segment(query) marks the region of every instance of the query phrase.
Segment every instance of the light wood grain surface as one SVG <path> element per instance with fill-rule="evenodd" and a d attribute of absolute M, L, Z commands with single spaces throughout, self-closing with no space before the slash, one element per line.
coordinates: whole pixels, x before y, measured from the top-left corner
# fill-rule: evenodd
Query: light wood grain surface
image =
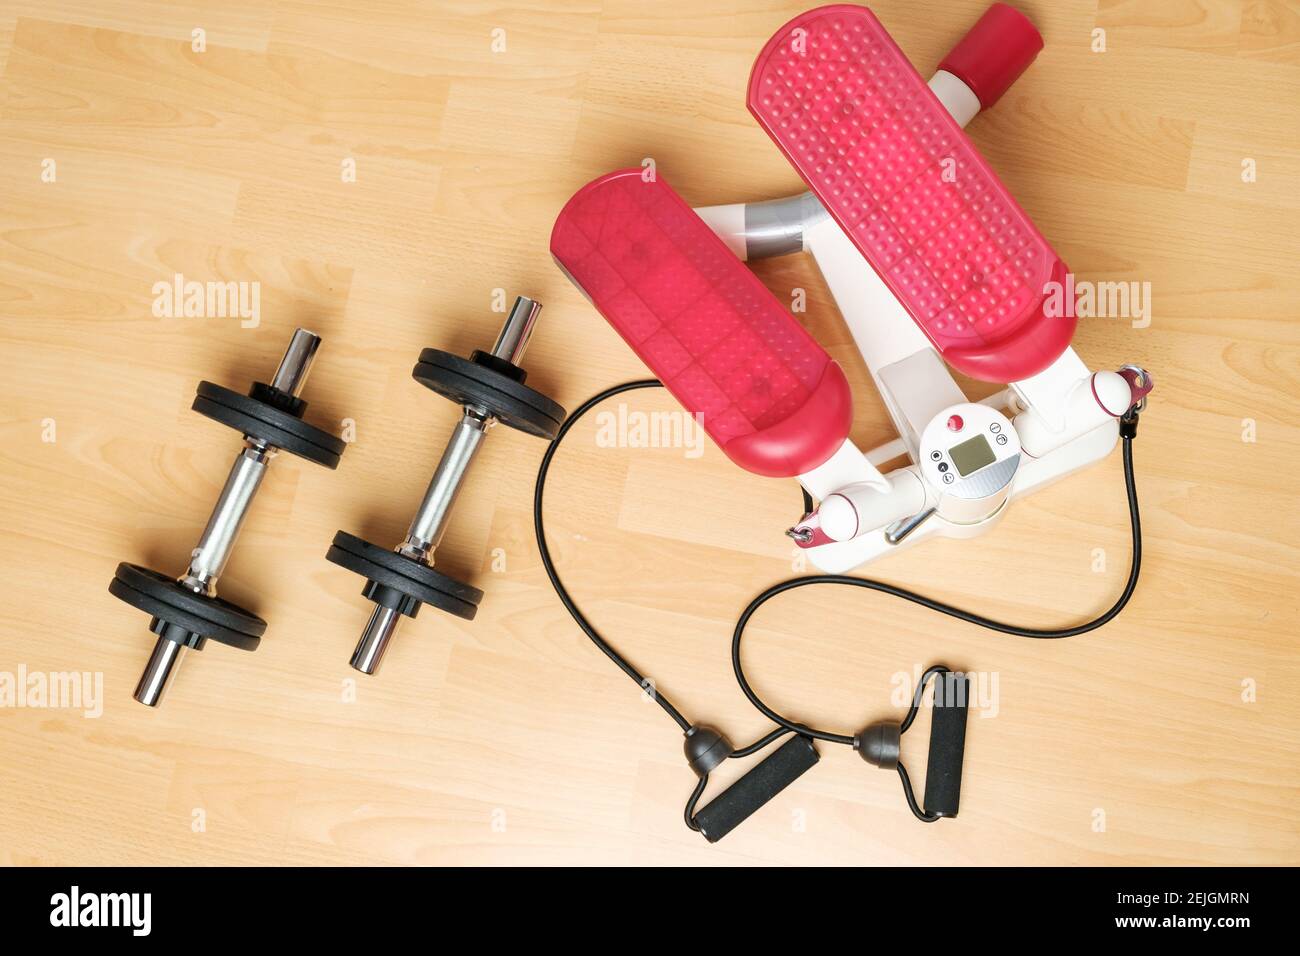
<path fill-rule="evenodd" d="M 695 205 L 766 198 L 798 191 L 798 177 L 745 111 L 744 88 L 754 54 L 803 3 L 771 0 L 440 2 L 5 0 L 0 6 L 0 585 L 0 672 L 103 674 L 102 716 L 65 708 L 0 708 L 0 862 L 13 864 L 780 863 L 1300 863 L 1300 669 L 1297 665 L 1300 216 L 1300 5 L 1282 0 L 1026 0 L 1047 44 L 1033 68 L 969 133 L 1080 279 L 1151 282 L 1152 322 L 1082 321 L 1074 346 L 1094 368 L 1140 362 L 1159 380 L 1135 447 L 1147 553 L 1138 595 L 1116 623 L 1084 637 L 1049 644 L 998 636 L 857 589 L 798 593 L 769 604 L 752 624 L 745 656 L 760 691 L 788 714 L 846 732 L 894 715 L 891 678 L 938 660 L 998 678 L 997 716 L 971 716 L 960 818 L 925 827 L 910 818 L 894 776 L 870 769 L 845 747 L 824 746 L 822 763 L 716 847 L 682 827 L 681 807 L 693 783 L 675 727 L 585 641 L 550 592 L 531 538 L 530 494 L 543 443 L 500 427 L 492 433 L 437 558 L 488 593 L 473 624 L 427 610 L 404 627 L 377 678 L 358 678 L 346 663 L 367 612 L 357 578 L 323 560 L 336 528 L 395 544 L 418 501 L 456 412 L 408 376 L 420 347 L 466 352 L 492 342 L 494 289 L 546 303 L 527 361 L 531 382 L 567 406 L 645 369 L 551 263 L 547 234 L 563 201 L 592 176 L 648 158 Z M 793 573 L 785 528 L 799 510 L 795 485 L 742 474 L 715 449 L 602 449 L 587 423 L 576 429 L 551 474 L 548 516 L 558 564 L 591 618 L 688 712 L 746 742 L 766 729 L 734 684 L 727 653 L 733 620 L 754 592 Z M 105 590 L 120 559 L 180 572 L 239 444 L 234 433 L 188 411 L 198 379 L 239 388 L 268 375 L 296 323 L 325 337 L 307 392 L 310 418 L 334 428 L 352 418 L 357 436 L 335 473 L 283 455 L 272 467 L 220 590 L 271 621 L 257 654 L 212 645 L 188 659 L 164 707 L 152 712 L 130 698 L 152 640 L 145 618 Z M 1129 557 L 1119 452 L 1103 464 L 1018 504 L 995 531 L 975 541 L 932 541 L 870 569 L 883 578 L 1024 625 L 1064 625 L 1098 613 L 1120 589 Z M 880 401 L 811 261 L 795 256 L 757 267 L 779 298 L 808 289 L 807 326 L 848 371 L 856 397 L 855 440 L 867 447 L 892 437 Z M 983 9 L 983 0 L 880 0 L 873 9 L 925 76 Z M 154 282 L 186 279 L 260 283 L 260 323 L 153 315 Z M 922 777 L 927 717 L 904 751 Z M 631 395 L 632 409 L 672 409 L 665 393 Z"/>

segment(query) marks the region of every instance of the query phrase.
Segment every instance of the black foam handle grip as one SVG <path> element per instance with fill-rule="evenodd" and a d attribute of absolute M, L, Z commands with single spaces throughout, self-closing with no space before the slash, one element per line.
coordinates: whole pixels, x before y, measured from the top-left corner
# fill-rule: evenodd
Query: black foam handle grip
<path fill-rule="evenodd" d="M 819 755 L 810 738 L 797 734 L 727 788 L 696 814 L 694 819 L 701 832 L 711 844 L 720 840 L 819 761 Z"/>
<path fill-rule="evenodd" d="M 937 675 L 932 715 L 928 763 L 926 775 L 924 805 L 926 813 L 943 817 L 956 817 L 958 813 L 968 706 L 969 680 L 966 676 L 950 672 Z"/>

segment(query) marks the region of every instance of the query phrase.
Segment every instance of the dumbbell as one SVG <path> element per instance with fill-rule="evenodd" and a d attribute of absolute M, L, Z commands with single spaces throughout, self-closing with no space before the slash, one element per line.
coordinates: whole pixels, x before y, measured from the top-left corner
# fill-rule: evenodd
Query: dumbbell
<path fill-rule="evenodd" d="M 255 650 L 267 626 L 262 618 L 216 595 L 216 583 L 223 572 L 237 536 L 271 459 L 281 450 L 335 469 L 346 446 L 343 440 L 301 420 L 307 404 L 299 397 L 321 340 L 317 335 L 297 328 L 269 384 L 254 383 L 247 396 L 207 381 L 199 382 L 192 409 L 243 434 L 245 446 L 236 459 L 187 568 L 179 580 L 130 562 L 119 564 L 109 590 L 114 596 L 151 615 L 150 629 L 158 638 L 133 696 L 140 703 L 153 707 L 160 703 L 187 649 L 201 650 L 209 639 L 243 650 Z"/>
<path fill-rule="evenodd" d="M 374 675 L 403 615 L 414 618 L 424 603 L 466 620 L 473 620 L 484 592 L 433 568 L 433 555 L 449 522 L 451 510 L 488 431 L 496 422 L 547 440 L 553 439 L 565 417 L 564 408 L 524 383 L 526 374 L 519 365 L 542 305 L 523 296 L 517 298 L 490 352 L 474 351 L 469 359 L 433 348 L 422 350 L 411 377 L 438 394 L 462 406 L 462 418 L 453 431 L 404 540 L 391 551 L 339 530 L 326 559 L 367 579 L 361 594 L 376 605 L 349 662 L 353 669 Z"/>

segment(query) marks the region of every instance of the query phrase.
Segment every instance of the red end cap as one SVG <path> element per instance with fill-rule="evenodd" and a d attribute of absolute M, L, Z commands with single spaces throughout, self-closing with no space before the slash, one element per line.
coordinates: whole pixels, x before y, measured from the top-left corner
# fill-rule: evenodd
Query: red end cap
<path fill-rule="evenodd" d="M 1022 14 L 1005 3 L 994 3 L 940 64 L 938 68 L 959 77 L 977 96 L 983 109 L 991 108 L 1028 67 L 1045 44 L 1036 27 Z"/>
<path fill-rule="evenodd" d="M 1001 383 L 1011 383 L 1025 380 L 1045 370 L 1061 355 L 1071 342 L 1078 320 L 1073 308 L 1069 309 L 1062 315 L 1048 312 L 1049 298 L 1046 288 L 1033 310 L 1031 320 L 1025 323 L 1014 337 L 991 345 L 975 344 L 965 347 L 949 347 L 941 352 L 942 359 L 963 373 L 978 380 Z M 1053 266 L 1050 282 L 1058 289 L 1066 285 L 1067 267 L 1059 259 Z"/>
<path fill-rule="evenodd" d="M 769 477 L 794 477 L 808 472 L 825 463 L 842 445 L 851 428 L 853 413 L 852 395 L 846 376 L 837 362 L 830 360 L 821 379 L 804 404 L 792 415 L 769 427 L 734 438 L 721 445 L 723 452 L 734 462 L 750 472 Z"/>

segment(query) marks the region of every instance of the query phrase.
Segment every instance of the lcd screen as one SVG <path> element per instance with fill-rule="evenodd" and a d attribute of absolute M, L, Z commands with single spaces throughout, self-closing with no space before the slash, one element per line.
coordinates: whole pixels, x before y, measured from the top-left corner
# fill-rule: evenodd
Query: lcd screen
<path fill-rule="evenodd" d="M 984 435 L 977 435 L 970 439 L 949 449 L 949 454 L 958 471 L 962 477 L 966 477 L 975 471 L 995 461 L 996 456 Z"/>

